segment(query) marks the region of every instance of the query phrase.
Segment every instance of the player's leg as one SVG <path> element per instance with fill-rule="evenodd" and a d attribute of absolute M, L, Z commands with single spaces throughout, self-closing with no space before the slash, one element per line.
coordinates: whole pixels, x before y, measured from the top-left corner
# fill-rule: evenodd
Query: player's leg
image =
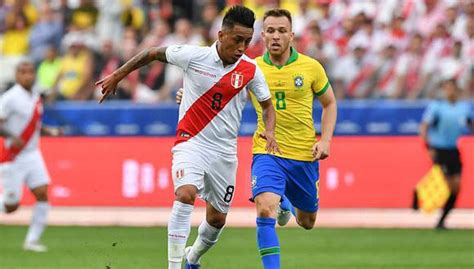
<path fill-rule="evenodd" d="M 235 193 L 235 181 L 237 166 L 237 156 L 216 156 L 214 157 L 209 157 L 210 161 L 208 170 L 204 178 L 205 187 L 201 193 L 202 199 L 206 200 L 206 219 L 200 225 L 198 229 L 198 235 L 195 241 L 191 247 L 186 248 L 186 259 L 185 268 L 200 268 L 200 258 L 211 248 L 216 244 L 225 224 L 227 213 L 228 212 Z"/>
<path fill-rule="evenodd" d="M 187 261 L 185 269 L 190 268 L 199 268 L 200 262 L 200 258 L 211 248 L 216 244 L 225 224 L 227 214 L 221 212 L 214 208 L 214 207 L 211 203 L 207 202 L 206 205 L 206 218 L 199 226 L 198 231 L 198 235 L 195 241 L 191 247 L 186 248 L 186 261 Z"/>
<path fill-rule="evenodd" d="M 34 206 L 29 228 L 23 246 L 25 250 L 40 252 L 48 251 L 46 247 L 39 242 L 47 224 L 47 218 L 49 210 L 48 193 L 48 187 L 50 180 L 44 161 L 40 152 L 32 153 L 28 158 L 28 165 L 30 166 L 30 170 L 26 179 L 26 184 L 31 191 L 35 198 L 36 202 Z"/>
<path fill-rule="evenodd" d="M 284 194 L 281 198 L 279 206 L 277 209 L 277 221 L 278 225 L 283 226 L 284 226 L 288 223 L 291 218 L 292 215 L 296 217 L 296 210 L 289 200 Z"/>
<path fill-rule="evenodd" d="M 173 155 L 172 173 L 175 193 L 175 199 L 168 224 L 168 269 L 181 269 L 186 244 L 191 228 L 191 216 L 194 208 L 194 204 L 197 194 L 203 189 L 204 185 L 203 179 L 204 175 L 203 161 L 198 152 L 193 153 L 185 148 L 178 150 L 174 150 Z"/>
<path fill-rule="evenodd" d="M 2 184 L 3 192 L 0 196 L 0 213 L 4 213 L 9 214 L 14 212 L 18 209 L 22 194 L 22 185 L 26 175 L 25 169 L 20 169 L 17 162 L 11 162 L 9 163 L 0 164 L 0 183 Z"/>
<path fill-rule="evenodd" d="M 313 228 L 316 222 L 319 199 L 319 166 L 318 162 L 309 162 L 290 160 L 286 160 L 291 163 L 291 169 L 288 170 L 285 194 L 289 201 L 296 209 L 296 221 L 298 225 L 307 230 L 309 230 Z"/>
<path fill-rule="evenodd" d="M 280 268 L 280 243 L 275 229 L 277 209 L 281 198 L 285 189 L 285 173 L 283 167 L 283 159 L 270 155 L 262 154 L 258 154 L 253 157 L 252 168 L 252 195 L 256 205 L 257 215 L 256 223 L 257 243 L 261 259 L 265 269 L 269 269 Z"/>
<path fill-rule="evenodd" d="M 446 156 L 442 158 L 442 168 L 450 190 L 450 195 L 448 199 L 443 208 L 442 214 L 435 228 L 441 229 L 445 229 L 445 222 L 446 218 L 455 206 L 459 191 L 460 181 L 462 169 L 462 164 L 460 158 L 459 151 L 455 150 L 456 151 L 450 151 Z"/>

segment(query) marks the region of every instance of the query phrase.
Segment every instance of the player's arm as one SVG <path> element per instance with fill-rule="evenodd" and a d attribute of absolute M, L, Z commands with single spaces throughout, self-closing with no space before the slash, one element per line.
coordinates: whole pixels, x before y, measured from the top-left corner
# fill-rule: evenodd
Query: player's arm
<path fill-rule="evenodd" d="M 337 116 L 337 104 L 335 96 L 332 88 L 329 83 L 326 90 L 323 94 L 318 96 L 318 100 L 322 106 L 321 125 L 321 138 L 314 144 L 313 149 L 313 154 L 314 160 L 321 160 L 327 158 L 330 154 L 330 145 L 333 135 L 335 127 Z"/>
<path fill-rule="evenodd" d="M 266 147 L 266 151 L 270 153 L 281 153 L 281 152 L 276 141 L 274 133 L 275 133 L 276 115 L 271 98 L 264 101 L 258 101 L 262 109 L 262 116 L 264 123 L 265 127 L 265 131 L 258 135 L 267 141 Z"/>
<path fill-rule="evenodd" d="M 168 62 L 166 56 L 166 47 L 154 47 L 145 50 L 141 52 L 128 61 L 118 69 L 95 84 L 97 86 L 101 85 L 103 97 L 100 99 L 100 103 L 104 101 L 108 95 L 116 93 L 117 84 L 125 77 L 129 74 L 135 70 L 148 64 L 156 60 L 166 63 Z"/>
<path fill-rule="evenodd" d="M 5 120 L 2 118 L 0 118 L 0 136 L 3 137 L 10 139 L 11 139 L 13 147 L 22 148 L 24 145 L 24 141 L 19 137 L 15 135 L 5 128 Z"/>
<path fill-rule="evenodd" d="M 439 121 L 437 114 L 437 108 L 436 103 L 430 103 L 424 112 L 422 118 L 419 128 L 419 135 L 422 140 L 424 144 L 427 148 L 429 147 L 428 132 L 430 126 L 434 127 L 436 126 L 438 121 Z"/>
<path fill-rule="evenodd" d="M 51 136 L 60 136 L 64 134 L 63 130 L 61 128 L 57 128 L 51 127 L 42 126 L 41 129 L 41 133 L 42 135 Z"/>

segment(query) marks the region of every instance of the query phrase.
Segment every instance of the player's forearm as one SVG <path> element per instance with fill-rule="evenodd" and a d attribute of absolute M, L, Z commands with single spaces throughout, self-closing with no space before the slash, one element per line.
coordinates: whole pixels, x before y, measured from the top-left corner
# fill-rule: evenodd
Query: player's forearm
<path fill-rule="evenodd" d="M 335 101 L 323 106 L 323 109 L 321 117 L 321 140 L 324 141 L 330 142 L 332 139 L 334 131 L 337 118 L 337 105 Z"/>
<path fill-rule="evenodd" d="M 266 132 L 270 132 L 274 133 L 276 121 L 276 115 L 271 99 L 268 100 L 260 103 L 262 108 L 262 116 L 264 123 Z"/>
<path fill-rule="evenodd" d="M 420 136 L 423 141 L 427 142 L 428 124 L 424 122 L 422 122 L 420 126 L 419 133 Z"/>
<path fill-rule="evenodd" d="M 161 61 L 162 62 L 167 63 L 166 56 L 166 47 L 154 47 L 145 50 L 141 52 L 128 61 L 126 63 L 113 73 L 119 80 L 121 80 L 130 73 L 139 68 L 149 64 L 155 60 Z"/>

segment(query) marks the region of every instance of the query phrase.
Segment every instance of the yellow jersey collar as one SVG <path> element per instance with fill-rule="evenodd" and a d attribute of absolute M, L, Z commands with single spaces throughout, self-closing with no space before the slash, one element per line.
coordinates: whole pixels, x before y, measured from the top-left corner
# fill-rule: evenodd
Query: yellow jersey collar
<path fill-rule="evenodd" d="M 271 62 L 270 55 L 268 51 L 263 55 L 263 61 L 268 64 L 276 67 L 279 69 L 280 69 L 284 66 L 288 65 L 294 62 L 298 59 L 298 52 L 292 47 L 290 47 L 290 52 L 291 50 L 290 56 L 288 59 L 288 60 L 283 66 L 275 65 Z"/>

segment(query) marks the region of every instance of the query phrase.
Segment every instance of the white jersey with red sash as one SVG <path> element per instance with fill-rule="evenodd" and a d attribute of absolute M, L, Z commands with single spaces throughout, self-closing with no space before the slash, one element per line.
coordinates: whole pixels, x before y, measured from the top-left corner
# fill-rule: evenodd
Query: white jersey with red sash
<path fill-rule="evenodd" d="M 179 111 L 179 121 L 177 129 L 177 139 L 175 145 L 185 142 L 217 152 L 228 154 L 236 154 L 236 142 L 243 108 L 247 101 L 247 89 L 251 90 L 260 101 L 268 100 L 271 96 L 262 72 L 253 60 L 244 55 L 234 64 L 224 67 L 218 54 L 216 44 L 209 47 L 202 47 L 185 45 L 169 46 L 166 52 L 167 61 L 182 68 L 184 72 L 184 87 L 185 93 Z"/>
<path fill-rule="evenodd" d="M 22 148 L 15 147 L 12 143 L 12 139 L 5 139 L 0 154 L 0 162 L 8 162 L 12 161 L 38 149 L 41 124 L 41 120 L 43 109 L 40 96 L 34 91 L 30 92 L 26 90 L 17 83 L 0 97 L 0 119 L 4 121 L 3 126 L 8 132 L 22 139 L 25 143 Z"/>

